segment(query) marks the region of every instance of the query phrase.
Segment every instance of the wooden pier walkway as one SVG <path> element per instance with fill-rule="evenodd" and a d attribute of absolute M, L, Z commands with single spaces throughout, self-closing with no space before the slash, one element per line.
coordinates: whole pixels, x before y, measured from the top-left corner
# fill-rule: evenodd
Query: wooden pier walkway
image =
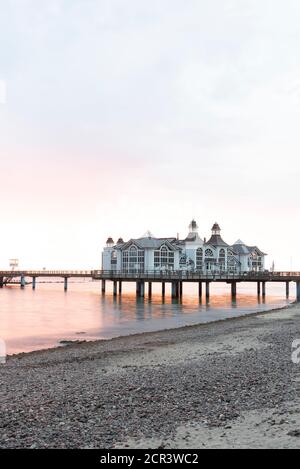
<path fill-rule="evenodd" d="M 199 297 L 201 297 L 205 288 L 205 297 L 210 298 L 210 286 L 212 282 L 225 283 L 230 284 L 232 297 L 236 299 L 237 293 L 237 285 L 242 282 L 251 283 L 256 283 L 258 296 L 266 297 L 266 286 L 268 282 L 280 282 L 285 284 L 286 296 L 288 299 L 290 295 L 290 285 L 293 281 L 296 285 L 296 295 L 297 301 L 300 301 L 300 272 L 222 272 L 218 273 L 214 272 L 184 271 L 156 271 L 134 272 L 95 270 L 70 270 L 48 271 L 44 270 L 40 271 L 25 270 L 23 271 L 0 271 L 0 289 L 10 283 L 18 283 L 23 289 L 28 283 L 26 279 L 30 278 L 33 290 L 36 288 L 36 279 L 41 278 L 63 278 L 64 290 L 67 291 L 68 287 L 68 280 L 71 278 L 89 278 L 96 281 L 101 281 L 101 287 L 102 293 L 105 293 L 107 280 L 113 282 L 113 291 L 114 297 L 122 293 L 122 286 L 123 282 L 136 282 L 136 288 L 137 296 L 141 297 L 145 297 L 145 285 L 148 284 L 148 296 L 152 296 L 152 283 L 160 283 L 162 288 L 162 296 L 165 296 L 165 287 L 166 283 L 170 283 L 172 287 L 172 298 L 180 298 L 183 293 L 183 283 L 188 282 L 198 283 L 198 287 Z"/>

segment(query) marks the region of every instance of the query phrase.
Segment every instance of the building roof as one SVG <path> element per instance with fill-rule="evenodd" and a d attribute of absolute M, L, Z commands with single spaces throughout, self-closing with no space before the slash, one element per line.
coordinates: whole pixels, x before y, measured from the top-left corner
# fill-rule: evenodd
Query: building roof
<path fill-rule="evenodd" d="M 210 239 L 205 243 L 214 246 L 219 246 L 228 247 L 229 245 L 222 239 L 220 235 L 212 235 Z"/>
<path fill-rule="evenodd" d="M 217 230 L 221 231 L 221 229 L 218 223 L 217 222 L 215 223 L 214 224 L 212 228 L 212 230 Z"/>
<path fill-rule="evenodd" d="M 129 246 L 133 244 L 142 249 L 158 249 L 165 244 L 171 249 L 173 250 L 177 250 L 181 249 L 177 246 L 176 242 L 176 238 L 157 238 L 148 237 L 144 237 L 136 239 L 131 239 L 127 242 L 120 245 L 115 246 L 116 249 L 126 250 Z"/>
<path fill-rule="evenodd" d="M 252 253 L 252 252 L 256 250 L 259 254 L 263 256 L 268 254 L 263 252 L 256 246 L 248 246 L 241 242 L 240 243 L 236 242 L 232 247 L 233 251 L 237 254 L 240 255 L 248 255 Z"/>

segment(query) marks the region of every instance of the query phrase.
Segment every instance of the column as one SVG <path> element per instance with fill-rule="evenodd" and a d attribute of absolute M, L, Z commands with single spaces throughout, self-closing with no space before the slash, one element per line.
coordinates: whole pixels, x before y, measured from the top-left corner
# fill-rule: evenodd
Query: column
<path fill-rule="evenodd" d="M 152 282 L 148 282 L 148 297 L 151 298 L 152 296 Z"/>
<path fill-rule="evenodd" d="M 33 277 L 32 280 L 32 289 L 35 290 L 36 288 L 36 277 Z"/>
<path fill-rule="evenodd" d="M 145 283 L 144 281 L 140 281 L 140 297 L 144 297 L 145 295 Z"/>
<path fill-rule="evenodd" d="M 198 289 L 199 299 L 202 299 L 202 282 L 199 282 L 198 285 Z"/>
<path fill-rule="evenodd" d="M 65 277 L 64 280 L 64 291 L 66 292 L 68 289 L 68 277 Z"/>
<path fill-rule="evenodd" d="M 266 296 L 266 282 L 264 282 L 266 281 L 262 282 L 262 297 L 265 298 Z"/>
<path fill-rule="evenodd" d="M 162 282 L 162 296 L 164 299 L 165 295 L 165 282 Z"/>
<path fill-rule="evenodd" d="M 261 283 L 259 282 L 257 282 L 257 293 L 259 297 L 261 294 Z"/>
<path fill-rule="evenodd" d="M 20 284 L 21 284 L 21 288 L 25 288 L 26 283 L 25 282 L 25 278 L 23 274 L 21 277 Z"/>
<path fill-rule="evenodd" d="M 290 294 L 290 284 L 287 280 L 286 285 L 286 298 L 289 298 Z"/>
<path fill-rule="evenodd" d="M 209 299 L 210 297 L 210 282 L 206 282 L 206 299 Z"/>
<path fill-rule="evenodd" d="M 0 277 L 0 288 L 3 288 L 4 284 L 4 278 L 2 277 Z"/>
<path fill-rule="evenodd" d="M 179 295 L 181 299 L 183 295 L 183 282 L 181 282 L 183 281 L 179 282 Z"/>
<path fill-rule="evenodd" d="M 178 298 L 178 283 L 177 281 L 173 281 L 172 284 L 172 298 Z"/>
<path fill-rule="evenodd" d="M 102 293 L 105 293 L 106 289 L 106 283 L 104 279 L 102 279 L 101 283 L 101 287 Z"/>
<path fill-rule="evenodd" d="M 296 294 L 297 298 L 297 302 L 300 302 L 300 281 L 297 281 L 296 284 L 296 288 L 297 296 Z"/>
<path fill-rule="evenodd" d="M 113 296 L 117 296 L 117 289 L 118 283 L 117 281 L 113 281 Z"/>
<path fill-rule="evenodd" d="M 120 279 L 119 284 L 119 295 L 123 294 L 122 293 L 122 282 Z"/>
<path fill-rule="evenodd" d="M 237 293 L 237 284 L 236 282 L 232 282 L 231 285 L 231 289 L 232 299 L 236 299 Z"/>

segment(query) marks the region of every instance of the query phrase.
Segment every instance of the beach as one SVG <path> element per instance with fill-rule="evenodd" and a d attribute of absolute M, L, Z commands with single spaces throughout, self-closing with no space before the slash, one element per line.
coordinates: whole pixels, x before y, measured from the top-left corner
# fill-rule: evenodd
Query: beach
<path fill-rule="evenodd" d="M 300 305 L 296 304 L 280 310 L 206 324 L 196 325 L 176 329 L 139 334 L 102 341 L 80 343 L 54 349 L 12 356 L 0 368 L 0 448 L 251 448 L 296 448 L 300 446 L 300 364 L 293 364 L 291 357 L 293 340 L 300 339 Z"/>

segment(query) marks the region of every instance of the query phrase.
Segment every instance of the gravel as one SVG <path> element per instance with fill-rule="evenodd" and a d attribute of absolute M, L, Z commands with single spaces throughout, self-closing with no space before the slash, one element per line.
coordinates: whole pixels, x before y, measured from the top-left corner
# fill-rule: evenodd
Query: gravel
<path fill-rule="evenodd" d="M 173 330 L 143 334 L 92 343 L 83 343 L 61 348 L 10 357 L 6 365 L 0 366 L 0 448 L 111 448 L 127 439 L 158 438 L 162 441 L 171 437 L 179 426 L 191 422 L 204 424 L 209 428 L 230 429 L 233 422 L 246 411 L 276 409 L 285 422 L 284 402 L 294 402 L 299 395 L 300 366 L 291 362 L 291 343 L 300 336 L 300 307 L 296 305 L 288 310 L 278 311 L 278 317 L 268 318 L 268 314 Z M 234 342 L 242 339 L 249 334 L 262 346 L 246 348 L 236 352 L 227 348 L 225 352 L 220 345 L 225 339 L 231 341 L 234 349 Z M 204 347 L 209 346 L 212 352 L 195 355 L 195 346 Z M 295 438 L 297 431 L 291 429 L 289 438 Z M 186 350 L 183 360 L 178 350 Z"/>

